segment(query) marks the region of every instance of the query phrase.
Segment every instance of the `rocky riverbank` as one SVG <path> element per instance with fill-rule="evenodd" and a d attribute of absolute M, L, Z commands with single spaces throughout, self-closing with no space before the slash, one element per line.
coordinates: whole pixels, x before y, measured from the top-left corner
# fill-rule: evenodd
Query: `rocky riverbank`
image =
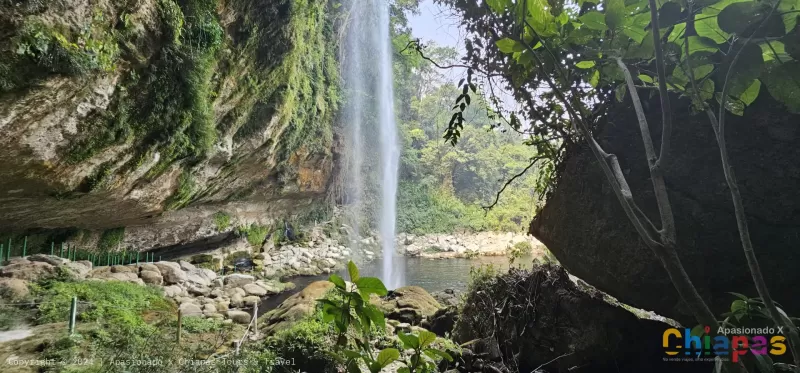
<path fill-rule="evenodd" d="M 122 281 L 161 288 L 165 296 L 175 301 L 184 316 L 226 319 L 239 323 L 249 323 L 251 312 L 247 312 L 266 297 L 294 288 L 294 284 L 240 273 L 222 276 L 207 268 L 199 268 L 185 261 L 174 262 L 164 261 L 126 265 L 95 267 L 88 261 L 72 261 L 54 256 L 38 254 L 22 258 L 14 258 L 5 266 L 0 268 L 0 290 L 9 293 L 18 293 L 19 299 L 28 290 L 28 283 L 51 277 L 57 277 L 81 280 L 110 281 Z"/>
<path fill-rule="evenodd" d="M 468 258 L 478 256 L 500 256 L 512 254 L 515 250 L 533 254 L 543 254 L 546 250 L 543 244 L 533 237 L 525 234 L 510 232 L 479 232 L 475 233 L 443 234 L 429 234 L 420 236 L 408 234 L 398 235 L 397 242 L 398 251 L 402 254 L 413 257 L 420 257 L 437 259 L 448 258 Z"/>

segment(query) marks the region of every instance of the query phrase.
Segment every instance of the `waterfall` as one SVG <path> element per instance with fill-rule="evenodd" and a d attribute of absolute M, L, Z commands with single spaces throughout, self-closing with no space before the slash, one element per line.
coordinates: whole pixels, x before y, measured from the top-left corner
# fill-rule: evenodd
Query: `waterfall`
<path fill-rule="evenodd" d="M 396 204 L 398 181 L 400 149 L 395 119 L 392 50 L 388 4 L 383 0 L 373 0 L 373 4 L 379 8 L 378 38 L 378 55 L 380 75 L 378 81 L 379 87 L 378 92 L 380 127 L 381 162 L 382 168 L 380 231 L 382 245 L 383 263 L 383 281 L 389 289 L 404 285 L 404 264 L 396 254 L 395 250 L 396 224 Z"/>
<path fill-rule="evenodd" d="M 395 253 L 396 219 L 396 203 L 398 182 L 400 147 L 395 118 L 392 50 L 390 28 L 389 4 L 384 0 L 357 1 L 352 2 L 345 44 L 344 78 L 348 94 L 344 112 L 347 134 L 347 201 L 355 207 L 350 223 L 353 228 L 354 245 L 358 245 L 358 239 L 362 230 L 359 213 L 369 209 L 371 218 L 376 219 L 381 241 L 383 260 L 381 277 L 388 289 L 404 285 L 405 261 Z M 380 197 L 380 204 L 363 206 L 373 200 L 365 195 L 370 193 Z"/>

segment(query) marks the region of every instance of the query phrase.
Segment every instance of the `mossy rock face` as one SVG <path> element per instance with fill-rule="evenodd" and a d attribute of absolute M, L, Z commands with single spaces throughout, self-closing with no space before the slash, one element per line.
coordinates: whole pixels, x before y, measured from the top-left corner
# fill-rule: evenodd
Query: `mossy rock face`
<path fill-rule="evenodd" d="M 406 286 L 391 291 L 386 297 L 380 298 L 373 298 L 371 302 L 377 306 L 385 315 L 387 318 L 409 323 L 412 325 L 419 325 L 422 321 L 434 315 L 439 309 L 444 308 L 427 291 L 418 286 Z"/>
<path fill-rule="evenodd" d="M 212 263 L 215 259 L 213 255 L 207 254 L 200 254 L 191 257 L 189 261 L 193 264 Z"/>
<path fill-rule="evenodd" d="M 317 300 L 325 296 L 333 287 L 333 283 L 326 281 L 315 281 L 299 292 L 293 295 L 288 298 L 276 308 L 263 315 L 258 321 L 264 325 L 264 330 L 268 333 L 272 333 L 289 328 L 293 324 L 311 315 L 316 308 Z M 287 290 L 294 285 L 286 285 Z"/>

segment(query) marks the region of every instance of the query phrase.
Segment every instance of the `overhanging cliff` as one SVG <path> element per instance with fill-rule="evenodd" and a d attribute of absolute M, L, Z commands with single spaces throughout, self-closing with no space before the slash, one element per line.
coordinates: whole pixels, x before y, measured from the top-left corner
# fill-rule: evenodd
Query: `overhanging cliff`
<path fill-rule="evenodd" d="M 203 222 L 208 225 L 215 210 L 225 210 L 255 221 L 309 213 L 326 201 L 334 167 L 334 138 L 333 117 L 339 101 L 336 24 L 338 11 L 325 0 L 148 0 L 140 1 L 68 0 L 64 1 L 0 0 L 0 173 L 0 233 L 20 232 L 30 228 L 68 228 L 98 230 L 146 225 L 153 231 L 167 230 L 165 234 L 153 234 L 151 244 L 168 244 L 193 237 Z"/>

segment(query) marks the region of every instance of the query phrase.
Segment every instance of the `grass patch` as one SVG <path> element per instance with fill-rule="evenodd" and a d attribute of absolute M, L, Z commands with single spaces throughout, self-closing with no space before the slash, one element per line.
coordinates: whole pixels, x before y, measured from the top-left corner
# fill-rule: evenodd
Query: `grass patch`
<path fill-rule="evenodd" d="M 265 341 L 264 346 L 267 350 L 273 351 L 277 356 L 294 361 L 297 365 L 291 367 L 292 371 L 332 372 L 337 372 L 336 360 L 331 355 L 335 342 L 330 338 L 335 334 L 330 324 L 324 323 L 317 317 L 309 317 L 292 325 L 290 328 L 280 331 Z M 278 372 L 283 372 L 282 367 L 276 367 Z M 290 367 L 287 366 L 285 371 L 288 372 Z"/>
<path fill-rule="evenodd" d="M 222 211 L 216 212 L 213 217 L 215 225 L 218 231 L 224 231 L 231 226 L 231 216 L 226 213 Z"/>
<path fill-rule="evenodd" d="M 144 324 L 144 319 L 142 314 L 146 311 L 173 311 L 174 307 L 166 300 L 158 289 L 120 281 L 82 281 L 78 282 L 52 282 L 35 290 L 33 294 L 43 302 L 39 307 L 38 323 L 47 323 L 58 322 L 67 320 L 72 299 L 75 295 L 82 302 L 90 303 L 81 307 L 82 311 L 78 315 L 81 322 L 97 321 L 102 322 L 113 322 L 117 324 L 125 324 L 134 327 Z"/>
<path fill-rule="evenodd" d="M 254 247 L 260 247 L 263 243 L 267 236 L 269 232 L 269 228 L 264 226 L 258 225 L 254 223 L 249 226 L 239 226 L 238 231 L 239 235 L 244 236 L 247 238 L 249 244 Z"/>

